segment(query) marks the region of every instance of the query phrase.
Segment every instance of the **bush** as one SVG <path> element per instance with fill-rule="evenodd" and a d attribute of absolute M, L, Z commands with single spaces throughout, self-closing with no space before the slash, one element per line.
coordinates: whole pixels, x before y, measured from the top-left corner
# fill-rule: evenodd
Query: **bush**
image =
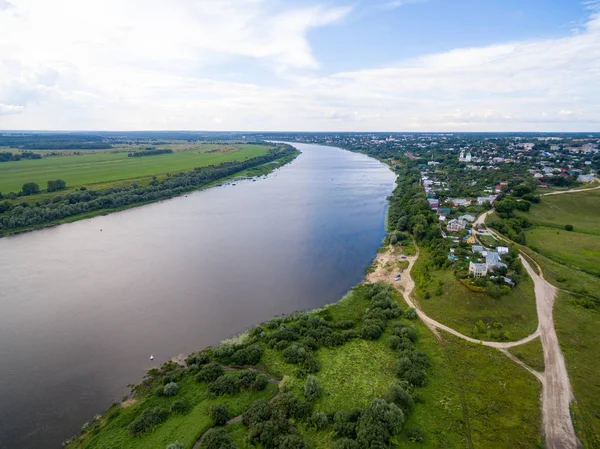
<path fill-rule="evenodd" d="M 189 356 L 186 360 L 186 364 L 191 367 L 193 365 L 198 365 L 196 366 L 204 365 L 210 362 L 210 358 L 208 354 L 204 353 L 196 353 L 198 354 L 193 354 Z"/>
<path fill-rule="evenodd" d="M 357 427 L 357 441 L 361 448 L 374 448 L 387 447 L 392 436 L 398 433 L 401 429 L 404 422 L 404 414 L 401 409 L 391 402 L 391 404 L 382 399 L 374 399 L 362 414 Z"/>
<path fill-rule="evenodd" d="M 248 437 L 248 442 L 252 444 L 259 441 L 265 449 L 285 448 L 286 447 L 281 444 L 286 436 L 296 431 L 294 427 L 287 419 L 277 418 L 275 419 L 259 423 L 251 427 Z"/>
<path fill-rule="evenodd" d="M 369 340 L 376 340 L 382 335 L 383 331 L 382 327 L 375 323 L 370 321 L 365 323 L 361 329 L 360 335 L 362 339 Z"/>
<path fill-rule="evenodd" d="M 321 412 L 317 412 L 319 413 L 314 414 L 311 419 L 310 422 L 313 427 L 320 431 L 325 429 L 328 426 L 329 420 L 326 413 Z"/>
<path fill-rule="evenodd" d="M 574 226 L 569 224 L 565 225 L 565 227 L 566 232 L 567 231 L 571 231 L 570 232 L 574 230 Z"/>
<path fill-rule="evenodd" d="M 271 405 L 274 415 L 284 419 L 294 418 L 299 419 L 303 419 L 309 417 L 312 411 L 312 407 L 310 403 L 304 401 L 299 399 L 292 393 L 282 393 L 272 401 Z"/>
<path fill-rule="evenodd" d="M 188 410 L 189 406 L 187 402 L 183 399 L 179 399 L 175 401 L 174 401 L 171 407 L 171 411 L 174 413 L 178 414 L 182 414 L 186 412 Z"/>
<path fill-rule="evenodd" d="M 307 444 L 301 436 L 294 434 L 288 435 L 282 438 L 279 447 L 282 449 L 305 449 L 309 446 Z"/>
<path fill-rule="evenodd" d="M 248 426 L 252 426 L 258 423 L 268 421 L 272 416 L 272 409 L 269 404 L 266 400 L 258 400 L 252 404 L 243 412 L 242 419 L 244 425 Z"/>
<path fill-rule="evenodd" d="M 233 363 L 237 365 L 255 365 L 259 363 L 263 353 L 263 350 L 261 346 L 256 344 L 243 349 L 237 351 L 233 354 L 232 359 Z"/>
<path fill-rule="evenodd" d="M 145 409 L 142 415 L 137 418 L 129 424 L 128 429 L 129 433 L 133 436 L 136 436 L 147 431 L 165 421 L 168 417 L 168 413 L 165 409 L 158 407 Z"/>
<path fill-rule="evenodd" d="M 321 389 L 318 380 L 315 376 L 309 376 L 304 386 L 304 395 L 307 400 L 312 401 L 320 397 L 321 393 Z"/>
<path fill-rule="evenodd" d="M 424 442 L 425 438 L 424 432 L 418 427 L 414 426 L 406 429 L 406 434 L 410 442 L 415 443 L 420 443 Z"/>
<path fill-rule="evenodd" d="M 195 378 L 196 382 L 213 382 L 218 378 L 223 375 L 223 370 L 221 366 L 217 364 L 213 363 L 209 363 L 201 368 Z"/>
<path fill-rule="evenodd" d="M 387 394 L 385 398 L 387 402 L 390 402 L 395 404 L 402 409 L 405 414 L 409 414 L 414 406 L 414 400 L 411 394 L 407 391 L 400 385 L 394 383 L 389 389 Z"/>
<path fill-rule="evenodd" d="M 402 342 L 402 338 L 398 337 L 400 336 L 393 335 L 388 338 L 388 339 L 387 343 L 389 348 L 393 350 L 395 350 L 399 349 Z"/>
<path fill-rule="evenodd" d="M 224 405 L 220 404 L 216 404 L 211 407 L 210 414 L 211 417 L 214 421 L 216 426 L 222 426 L 226 424 L 229 419 L 229 413 L 227 409 Z"/>
<path fill-rule="evenodd" d="M 339 411 L 335 413 L 333 421 L 333 428 L 337 436 L 344 438 L 352 439 L 356 439 L 356 429 L 358 421 L 361 416 L 361 411 L 358 409 L 351 411 Z"/>
<path fill-rule="evenodd" d="M 221 428 L 212 428 L 207 431 L 202 437 L 199 448 L 203 449 L 235 449 L 232 437 L 228 432 Z"/>
<path fill-rule="evenodd" d="M 239 383 L 237 379 L 231 375 L 222 375 L 208 385 L 208 393 L 215 396 L 224 395 L 226 394 L 231 395 L 238 393 L 240 389 Z"/>
<path fill-rule="evenodd" d="M 164 396 L 171 397 L 176 395 L 178 391 L 179 388 L 176 382 L 170 382 L 164 386 L 163 391 Z"/>
<path fill-rule="evenodd" d="M 331 447 L 334 449 L 360 449 L 360 448 L 359 444 L 355 441 L 347 438 L 343 438 L 334 442 L 333 446 Z"/>
<path fill-rule="evenodd" d="M 413 308 L 409 308 L 405 313 L 405 317 L 408 319 L 413 320 L 417 318 L 418 318 L 418 316 L 417 311 Z"/>
<path fill-rule="evenodd" d="M 174 441 L 176 442 L 170 444 L 166 446 L 166 449 L 183 449 L 183 444 L 178 441 Z"/>

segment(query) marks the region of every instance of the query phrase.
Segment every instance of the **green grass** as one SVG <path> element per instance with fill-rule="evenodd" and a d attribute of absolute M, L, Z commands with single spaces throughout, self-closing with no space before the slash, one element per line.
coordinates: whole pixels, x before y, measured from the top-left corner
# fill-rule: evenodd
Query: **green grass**
<path fill-rule="evenodd" d="M 0 163 L 0 193 L 19 192 L 25 182 L 35 182 L 44 190 L 48 180 L 62 179 L 66 181 L 68 187 L 89 186 L 100 184 L 103 188 L 115 183 L 131 182 L 149 180 L 152 176 L 185 171 L 195 168 L 223 162 L 245 160 L 268 153 L 268 146 L 239 144 L 228 145 L 218 144 L 201 144 L 195 150 L 181 151 L 160 155 L 135 158 L 127 156 L 127 152 L 102 152 L 90 154 L 50 157 L 39 160 L 25 160 Z M 222 150 L 216 152 L 210 152 L 218 148 Z"/>
<path fill-rule="evenodd" d="M 508 351 L 530 367 L 540 372 L 544 372 L 544 362 L 543 349 L 540 338 L 537 338 L 530 342 L 510 349 Z"/>
<path fill-rule="evenodd" d="M 600 236 L 575 232 L 570 232 L 554 228 L 542 227 L 536 227 L 526 231 L 527 243 L 538 252 L 553 260 L 564 265 L 578 269 L 600 277 Z"/>
<path fill-rule="evenodd" d="M 566 360 L 566 365 L 576 401 L 572 407 L 575 428 L 580 439 L 586 448 L 595 448 L 600 447 L 600 347 L 600 313 L 598 309 L 588 310 L 573 304 L 574 297 L 564 292 L 559 292 L 555 307 L 554 320 L 559 341 Z"/>
<path fill-rule="evenodd" d="M 541 203 L 532 205 L 531 210 L 527 213 L 518 214 L 526 217 L 531 220 L 534 224 L 542 226 L 564 228 L 565 225 L 570 224 L 574 225 L 576 231 L 600 235 L 600 197 L 600 190 L 593 190 L 586 192 L 581 192 L 547 196 L 542 197 Z"/>
<path fill-rule="evenodd" d="M 213 399 L 207 396 L 206 391 L 207 387 L 205 383 L 200 384 L 195 382 L 192 375 L 188 374 L 178 383 L 180 390 L 177 395 L 171 398 L 161 397 L 150 394 L 142 398 L 132 406 L 125 408 L 118 406 L 114 408 L 106 414 L 99 431 L 89 435 L 68 447 L 75 448 L 104 449 L 123 448 L 150 449 L 163 448 L 176 440 L 182 443 L 186 449 L 192 448 L 197 439 L 214 424 L 209 414 L 211 405 L 218 403 L 225 404 L 233 417 L 238 415 L 253 402 L 259 399 L 267 399 L 273 397 L 277 391 L 277 385 L 270 383 L 263 392 L 244 392 L 231 396 L 224 396 Z M 174 401 L 183 398 L 194 407 L 185 415 L 171 414 L 168 419 L 153 430 L 136 437 L 130 436 L 127 431 L 127 425 L 143 412 L 146 408 L 160 406 L 168 409 Z"/>
<path fill-rule="evenodd" d="M 416 289 L 415 294 L 424 312 L 438 321 L 468 336 L 472 336 L 472 331 L 477 321 L 482 320 L 485 324 L 490 325 L 496 321 L 503 325 L 500 330 L 510 332 L 513 341 L 526 337 L 535 331 L 537 327 L 537 315 L 532 280 L 528 277 L 512 290 L 510 295 L 495 299 L 483 293 L 474 292 L 460 283 L 455 277 L 451 269 L 446 270 L 430 270 L 431 281 L 427 283 L 427 288 Z M 419 269 L 424 270 L 429 256 L 423 249 L 419 258 L 415 264 L 415 270 Z M 437 297 L 434 293 L 439 280 L 443 283 L 443 294 Z M 424 299 L 424 291 L 430 291 L 431 299 Z"/>
<path fill-rule="evenodd" d="M 447 355 L 456 382 L 462 390 L 463 417 L 470 443 L 469 447 L 478 448 L 512 449 L 517 448 L 543 448 L 541 410 L 540 403 L 541 385 L 535 377 L 497 350 L 483 346 L 469 343 L 448 334 L 443 333 Z"/>

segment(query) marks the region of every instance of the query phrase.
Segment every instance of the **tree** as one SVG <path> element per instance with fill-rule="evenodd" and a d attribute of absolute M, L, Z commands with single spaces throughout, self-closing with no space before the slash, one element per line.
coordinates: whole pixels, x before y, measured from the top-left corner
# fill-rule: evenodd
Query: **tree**
<path fill-rule="evenodd" d="M 315 376 L 309 376 L 304 386 L 304 395 L 307 400 L 312 401 L 320 397 L 321 393 L 321 389 L 318 380 Z"/>
<path fill-rule="evenodd" d="M 378 398 L 373 400 L 363 413 L 359 421 L 357 431 L 357 441 L 361 448 L 374 448 L 387 447 L 392 436 L 400 432 L 405 419 L 404 414 L 400 408 L 392 403 L 388 403 L 384 400 Z"/>
<path fill-rule="evenodd" d="M 212 428 L 207 431 L 202 437 L 199 448 L 203 449 L 235 449 L 232 437 L 228 432 L 221 428 Z"/>
<path fill-rule="evenodd" d="M 212 418 L 217 426 L 222 426 L 226 424 L 229 419 L 229 413 L 227 409 L 224 405 L 220 404 L 216 404 L 212 406 L 210 413 Z"/>
<path fill-rule="evenodd" d="M 22 194 L 26 196 L 36 194 L 40 192 L 40 190 L 39 185 L 33 182 L 28 182 L 30 183 L 25 183 L 22 187 Z"/>
<path fill-rule="evenodd" d="M 169 382 L 164 386 L 163 393 L 165 396 L 169 397 L 173 396 L 177 394 L 179 388 L 176 382 Z"/>
<path fill-rule="evenodd" d="M 385 399 L 389 402 L 395 404 L 402 409 L 404 413 L 408 414 L 414 406 L 414 400 L 411 394 L 407 391 L 401 385 L 397 384 L 393 384 L 389 389 Z"/>
<path fill-rule="evenodd" d="M 574 230 L 574 226 L 569 224 L 565 225 L 565 227 L 566 232 L 567 231 L 571 231 L 570 232 Z"/>

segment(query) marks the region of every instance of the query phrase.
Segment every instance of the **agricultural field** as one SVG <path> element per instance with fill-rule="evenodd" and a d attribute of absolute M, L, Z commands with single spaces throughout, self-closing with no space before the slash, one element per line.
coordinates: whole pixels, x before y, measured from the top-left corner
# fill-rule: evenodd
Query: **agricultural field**
<path fill-rule="evenodd" d="M 128 157 L 129 153 L 140 146 L 120 150 L 64 152 L 59 156 L 51 156 L 36 160 L 23 160 L 0 163 L 0 191 L 4 194 L 11 192 L 18 193 L 25 182 L 36 182 L 44 191 L 47 181 L 59 179 L 66 181 L 67 187 L 71 189 L 83 186 L 90 188 L 104 188 L 134 182 L 146 185 L 155 175 L 160 179 L 166 175 L 230 161 L 242 161 L 266 154 L 270 148 L 263 145 L 241 144 L 201 144 L 194 145 L 180 144 L 158 146 L 157 149 L 171 149 L 173 153 L 163 154 L 141 157 Z"/>
<path fill-rule="evenodd" d="M 541 227 L 535 227 L 526 231 L 527 242 L 530 247 L 541 254 L 561 264 L 578 269 L 593 275 L 600 276 L 600 235 L 588 234 L 576 232 L 571 232 L 555 228 Z"/>
<path fill-rule="evenodd" d="M 539 204 L 533 204 L 530 211 L 527 213 L 519 212 L 517 215 L 527 217 L 534 225 L 549 227 L 555 227 L 564 229 L 564 226 L 569 224 L 573 225 L 576 232 L 580 232 L 600 235 L 600 189 L 588 191 L 556 195 L 544 196 Z"/>

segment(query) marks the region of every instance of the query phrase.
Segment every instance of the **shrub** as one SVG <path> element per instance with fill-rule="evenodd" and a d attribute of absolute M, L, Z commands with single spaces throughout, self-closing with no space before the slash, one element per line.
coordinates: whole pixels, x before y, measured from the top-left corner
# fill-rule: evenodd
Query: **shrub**
<path fill-rule="evenodd" d="M 267 386 L 269 382 L 267 375 L 263 373 L 259 373 L 256 377 L 253 383 L 251 384 L 249 389 L 252 391 L 260 391 L 264 390 Z"/>
<path fill-rule="evenodd" d="M 228 432 L 221 428 L 212 428 L 207 431 L 202 437 L 199 448 L 203 449 L 235 449 L 232 437 Z"/>
<path fill-rule="evenodd" d="M 304 395 L 307 400 L 312 401 L 320 397 L 321 393 L 321 388 L 319 384 L 318 379 L 314 376 L 309 376 L 304 386 Z"/>
<path fill-rule="evenodd" d="M 413 308 L 409 308 L 405 313 L 404 317 L 405 316 L 408 319 L 413 320 L 417 318 L 418 316 L 417 311 Z"/>
<path fill-rule="evenodd" d="M 224 395 L 226 394 L 231 395 L 238 393 L 240 390 L 239 382 L 236 378 L 230 375 L 222 375 L 208 385 L 208 393 L 215 396 Z"/>
<path fill-rule="evenodd" d="M 160 385 L 162 386 L 158 386 L 154 391 L 156 396 L 164 396 L 164 386 Z"/>
<path fill-rule="evenodd" d="M 310 422 L 313 427 L 320 431 L 320 430 L 324 430 L 328 426 L 329 420 L 326 413 L 321 412 L 317 412 L 319 413 L 314 414 L 311 419 Z"/>
<path fill-rule="evenodd" d="M 361 338 L 368 340 L 375 340 L 379 338 L 383 333 L 383 329 L 379 325 L 372 322 L 366 322 L 361 329 Z"/>
<path fill-rule="evenodd" d="M 164 396 L 171 397 L 176 395 L 178 391 L 179 388 L 176 382 L 170 382 L 164 386 L 163 391 Z"/>
<path fill-rule="evenodd" d="M 242 418 L 244 425 L 248 426 L 252 426 L 258 423 L 268 421 L 272 416 L 272 409 L 269 404 L 266 400 L 258 400 L 250 405 L 243 413 Z"/>
<path fill-rule="evenodd" d="M 406 434 L 410 442 L 415 443 L 420 443 L 424 442 L 425 438 L 424 432 L 418 427 L 414 426 L 406 429 Z"/>
<path fill-rule="evenodd" d="M 299 399 L 292 393 L 282 393 L 272 401 L 271 406 L 273 410 L 273 414 L 284 419 L 294 418 L 301 419 L 307 418 L 311 414 L 312 406 L 307 402 Z"/>
<path fill-rule="evenodd" d="M 566 232 L 567 231 L 571 231 L 570 232 L 574 230 L 574 226 L 569 224 L 565 225 L 565 227 Z"/>
<path fill-rule="evenodd" d="M 285 349 L 282 354 L 283 358 L 287 363 L 298 364 L 306 358 L 308 351 L 302 346 L 297 344 L 293 344 Z"/>
<path fill-rule="evenodd" d="M 218 378 L 223 375 L 223 371 L 222 367 L 217 364 L 213 363 L 209 363 L 201 368 L 195 378 L 196 382 L 213 382 Z"/>
<path fill-rule="evenodd" d="M 243 349 L 237 351 L 233 354 L 232 359 L 233 363 L 239 365 L 255 365 L 259 363 L 263 353 L 263 350 L 261 346 L 256 344 Z"/>
<path fill-rule="evenodd" d="M 226 424 L 229 419 L 229 413 L 227 409 L 224 405 L 220 404 L 216 404 L 211 407 L 210 414 L 211 417 L 214 421 L 216 426 L 222 426 Z"/>
<path fill-rule="evenodd" d="M 183 444 L 178 441 L 174 441 L 176 442 L 170 444 L 166 446 L 166 449 L 183 449 Z"/>
<path fill-rule="evenodd" d="M 300 365 L 302 370 L 306 372 L 307 373 L 314 373 L 318 372 L 320 368 L 320 364 L 318 360 L 315 355 L 311 352 L 307 356 L 302 362 Z"/>
<path fill-rule="evenodd" d="M 388 447 L 391 437 L 400 431 L 404 422 L 404 414 L 401 409 L 391 402 L 391 404 L 382 399 L 374 399 L 362 414 L 357 427 L 357 441 L 361 447 L 368 448 Z"/>
<path fill-rule="evenodd" d="M 387 402 L 390 402 L 395 404 L 402 409 L 405 414 L 409 414 L 414 406 L 414 400 L 411 394 L 407 391 L 400 385 L 394 383 L 389 389 L 387 394 L 385 398 Z"/>
<path fill-rule="evenodd" d="M 198 366 L 206 364 L 210 361 L 210 358 L 208 354 L 204 353 L 196 353 L 198 354 L 193 354 L 189 356 L 186 360 L 186 364 L 191 367 L 193 365 L 198 365 Z"/>
<path fill-rule="evenodd" d="M 333 446 L 331 447 L 334 449 L 360 449 L 360 448 L 359 444 L 355 441 L 347 438 L 343 438 L 334 442 Z"/>
<path fill-rule="evenodd" d="M 296 434 L 292 434 L 286 436 L 282 438 L 279 447 L 282 449 L 306 449 L 308 446 L 304 439 L 300 436 Z"/>
<path fill-rule="evenodd" d="M 278 418 L 259 423 L 251 427 L 248 437 L 248 442 L 250 443 L 261 442 L 265 449 L 285 448 L 281 444 L 286 436 L 295 431 L 294 427 L 287 419 Z"/>
<path fill-rule="evenodd" d="M 344 438 L 355 439 L 356 437 L 356 429 L 358 421 L 361 415 L 361 411 L 357 409 L 352 411 L 339 411 L 335 413 L 333 421 L 333 428 L 337 436 Z"/>
<path fill-rule="evenodd" d="M 214 356 L 218 358 L 219 359 L 227 359 L 233 355 L 236 350 L 236 346 L 230 343 L 222 343 L 219 347 L 214 350 Z"/>
<path fill-rule="evenodd" d="M 177 414 L 181 414 L 185 413 L 188 409 L 188 403 L 183 399 L 179 399 L 175 401 L 174 401 L 171 407 L 172 412 Z"/>
<path fill-rule="evenodd" d="M 159 407 L 145 409 L 141 415 L 129 424 L 128 429 L 129 433 L 133 436 L 136 436 L 147 431 L 165 421 L 168 416 L 168 412 L 164 409 Z"/>

